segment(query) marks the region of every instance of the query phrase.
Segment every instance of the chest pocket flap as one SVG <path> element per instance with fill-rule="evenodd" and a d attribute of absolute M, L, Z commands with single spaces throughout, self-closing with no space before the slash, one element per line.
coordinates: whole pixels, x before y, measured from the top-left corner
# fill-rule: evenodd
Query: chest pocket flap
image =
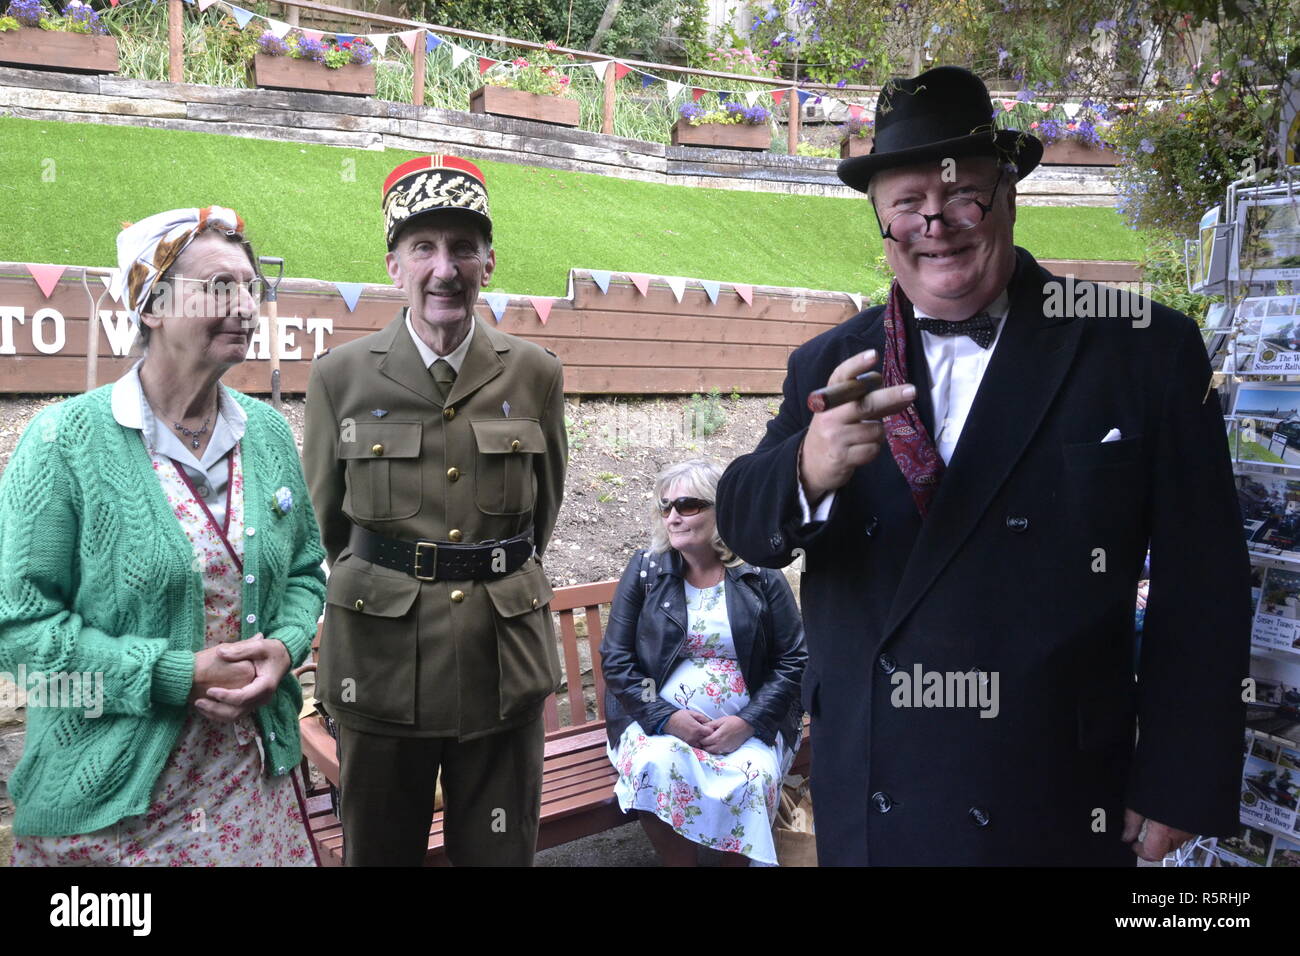
<path fill-rule="evenodd" d="M 471 420 L 478 454 L 476 468 L 476 499 L 479 509 L 486 514 L 519 514 L 532 509 L 535 497 L 534 455 L 546 453 L 545 437 L 538 421 L 533 418 Z"/>
<path fill-rule="evenodd" d="M 339 442 L 339 458 L 346 461 L 348 496 L 345 507 L 353 517 L 365 520 L 393 520 L 412 517 L 420 508 L 422 492 L 422 474 L 421 461 L 422 425 L 418 422 L 356 422 L 350 436 L 345 426 Z"/>

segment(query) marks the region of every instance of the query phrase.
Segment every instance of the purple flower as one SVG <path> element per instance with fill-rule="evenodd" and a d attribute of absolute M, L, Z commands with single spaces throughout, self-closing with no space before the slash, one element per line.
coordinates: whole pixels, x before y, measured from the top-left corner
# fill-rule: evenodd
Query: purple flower
<path fill-rule="evenodd" d="M 1154 153 L 1156 148 L 1149 138 L 1143 138 L 1139 144 L 1139 148 L 1145 153 L 1150 154 Z"/>
<path fill-rule="evenodd" d="M 1023 103 L 1028 102 L 1032 99 L 1032 94 L 1030 90 L 1026 89 L 1021 89 L 1016 96 L 1016 100 Z"/>
<path fill-rule="evenodd" d="M 17 19 L 21 26 L 30 27 L 38 27 L 41 19 L 47 16 L 47 12 L 38 0 L 12 0 L 7 13 Z"/>
<path fill-rule="evenodd" d="M 841 79 L 836 84 L 837 88 L 844 88 L 847 84 L 847 79 Z"/>
<path fill-rule="evenodd" d="M 259 37 L 258 42 L 259 52 L 265 55 L 272 56 L 283 56 L 288 54 L 288 48 L 283 40 L 270 31 L 266 31 Z"/>
<path fill-rule="evenodd" d="M 320 40 L 304 36 L 298 36 L 296 43 L 297 50 L 300 58 L 323 62 L 326 54 L 326 48 Z"/>

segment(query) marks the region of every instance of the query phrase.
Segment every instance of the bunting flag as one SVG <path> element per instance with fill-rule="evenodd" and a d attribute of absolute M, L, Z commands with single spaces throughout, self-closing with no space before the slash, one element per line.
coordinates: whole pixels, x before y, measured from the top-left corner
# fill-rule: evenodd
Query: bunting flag
<path fill-rule="evenodd" d="M 648 275 L 633 273 L 627 273 L 628 277 L 643 296 L 648 295 L 649 279 Z"/>
<path fill-rule="evenodd" d="M 555 299 L 547 297 L 536 297 L 530 296 L 528 297 L 543 325 L 547 323 Z"/>
<path fill-rule="evenodd" d="M 738 296 L 748 305 L 752 306 L 753 292 L 753 286 L 748 284 L 743 284 L 735 283 L 733 287 Z"/>
<path fill-rule="evenodd" d="M 398 38 L 409 51 L 414 54 L 416 40 L 419 32 L 418 30 L 411 30 L 395 34 Z"/>
<path fill-rule="evenodd" d="M 471 56 L 471 52 L 454 44 L 449 44 L 451 47 L 451 56 L 453 69 L 457 68 Z"/>
<path fill-rule="evenodd" d="M 389 41 L 391 34 L 382 34 L 373 34 L 367 35 L 367 39 L 376 49 L 378 56 L 382 57 L 386 54 Z"/>
<path fill-rule="evenodd" d="M 494 60 L 490 58 L 479 56 L 478 59 L 478 72 L 481 74 L 485 74 L 494 65 L 500 61 Z"/>
<path fill-rule="evenodd" d="M 290 24 L 286 22 L 272 19 L 268 19 L 268 30 L 279 39 L 283 39 L 292 28 Z"/>
<path fill-rule="evenodd" d="M 215 0 L 199 0 L 199 3 L 198 3 L 200 11 L 205 11 L 217 1 Z"/>
<path fill-rule="evenodd" d="M 354 312 L 358 300 L 363 288 L 362 284 L 358 283 L 335 281 L 334 284 L 347 305 L 349 312 Z"/>
<path fill-rule="evenodd" d="M 237 6 L 233 4 L 229 4 L 230 11 L 241 31 L 254 16 L 253 12 Z"/>
<path fill-rule="evenodd" d="M 616 81 L 622 80 L 627 74 L 631 72 L 631 68 L 618 61 L 614 61 L 615 77 Z"/>
<path fill-rule="evenodd" d="M 704 96 L 706 91 L 701 88 L 692 88 L 692 95 L 693 101 L 697 102 Z"/>
<path fill-rule="evenodd" d="M 27 268 L 45 297 L 49 298 L 67 267 L 63 265 L 41 264 L 25 264 Z"/>
<path fill-rule="evenodd" d="M 836 109 L 841 105 L 839 101 L 830 97 L 819 97 L 818 99 L 824 112 L 828 117 L 832 111 Z"/>
<path fill-rule="evenodd" d="M 682 84 L 672 81 L 667 81 L 666 79 L 665 84 L 667 90 L 668 98 L 674 101 L 684 88 Z"/>
<path fill-rule="evenodd" d="M 846 293 L 854 305 L 857 312 L 862 312 L 863 300 L 861 294 Z"/>
<path fill-rule="evenodd" d="M 648 87 L 656 82 L 658 78 L 648 73 L 641 73 L 640 77 L 642 89 L 648 88 Z"/>
<path fill-rule="evenodd" d="M 321 42 L 323 42 L 325 34 L 321 31 L 311 30 L 303 28 L 299 28 L 304 37 Z"/>
<path fill-rule="evenodd" d="M 700 282 L 712 304 L 716 305 L 720 288 L 720 284 L 718 281 L 701 279 Z"/>
<path fill-rule="evenodd" d="M 493 292 L 484 292 L 481 297 L 488 303 L 496 322 L 500 322 L 506 310 L 508 303 L 509 295 L 505 293 Z"/>
<path fill-rule="evenodd" d="M 677 302 L 681 303 L 685 289 L 686 281 L 683 277 L 665 277 L 666 280 Z"/>
<path fill-rule="evenodd" d="M 610 63 L 608 60 L 593 61 L 589 64 L 599 79 L 603 82 Z"/>
<path fill-rule="evenodd" d="M 759 91 L 748 91 L 744 94 L 747 105 L 752 107 L 756 102 L 759 96 L 761 95 Z"/>
<path fill-rule="evenodd" d="M 426 53 L 429 53 L 441 45 L 442 41 L 440 38 L 430 33 L 426 33 Z"/>
<path fill-rule="evenodd" d="M 721 91 L 720 89 L 717 93 L 720 103 L 726 103 L 732 101 L 734 97 L 734 93 L 727 91 Z"/>
<path fill-rule="evenodd" d="M 813 95 L 809 92 L 801 90 L 796 90 L 799 106 L 802 107 L 809 98 Z"/>
<path fill-rule="evenodd" d="M 612 275 L 610 271 L 600 270 L 590 270 L 591 278 L 605 295 L 607 294 L 610 281 Z"/>
<path fill-rule="evenodd" d="M 850 104 L 848 107 L 848 111 L 851 118 L 860 119 L 864 111 L 864 107 L 854 104 Z"/>
<path fill-rule="evenodd" d="M 114 7 L 118 6 L 121 1 L 122 0 L 110 0 L 110 4 Z"/>
<path fill-rule="evenodd" d="M 350 43 L 356 39 L 356 36 L 343 34 L 335 34 L 335 41 L 338 45 L 342 45 L 344 43 Z"/>
<path fill-rule="evenodd" d="M 1062 107 L 1068 118 L 1073 120 L 1080 110 L 1080 104 L 1070 103 L 1063 103 Z"/>
<path fill-rule="evenodd" d="M 789 91 L 785 89 L 771 91 L 771 95 L 775 105 L 781 105 Z"/>

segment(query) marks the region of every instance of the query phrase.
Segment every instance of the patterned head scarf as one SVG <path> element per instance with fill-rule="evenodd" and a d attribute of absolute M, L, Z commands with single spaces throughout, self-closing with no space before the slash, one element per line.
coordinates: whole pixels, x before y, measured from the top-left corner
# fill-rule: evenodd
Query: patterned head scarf
<path fill-rule="evenodd" d="M 208 229 L 216 229 L 228 236 L 234 237 L 242 235 L 244 228 L 243 220 L 235 211 L 223 207 L 212 206 L 201 209 L 195 208 L 177 209 L 156 214 L 126 226 L 117 237 L 118 267 L 109 292 L 126 305 L 132 322 L 139 326 L 141 313 L 157 280 L 172 266 L 180 255 L 197 236 Z"/>

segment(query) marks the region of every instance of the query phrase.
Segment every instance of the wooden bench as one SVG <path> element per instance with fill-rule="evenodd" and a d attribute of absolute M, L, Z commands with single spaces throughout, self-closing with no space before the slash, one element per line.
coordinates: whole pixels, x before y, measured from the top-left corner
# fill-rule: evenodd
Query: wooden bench
<path fill-rule="evenodd" d="M 599 649 L 603 633 L 600 611 L 612 602 L 617 583 L 616 579 L 557 589 L 550 609 L 559 616 L 565 686 L 545 702 L 544 717 L 546 731 L 541 814 L 537 848 L 543 850 L 634 821 L 635 814 L 622 814 L 612 790 L 618 775 L 607 757 L 604 705 L 604 683 L 599 661 Z M 310 827 L 323 865 L 342 865 L 342 826 L 331 810 L 329 787 L 308 790 L 307 801 Z M 309 779 L 306 763 L 314 764 L 331 784 L 338 786 L 339 774 L 336 742 L 328 735 L 322 717 L 313 713 L 300 720 L 305 779 Z M 425 865 L 447 865 L 443 844 L 443 810 L 438 809 L 433 813 Z M 791 772 L 807 775 L 811 760 L 811 747 L 805 727 L 804 739 Z M 595 714 L 588 715 L 587 692 L 594 691 Z M 582 651 L 584 643 L 589 653 L 584 669 Z M 312 651 L 319 649 L 319 631 Z M 562 721 L 561 705 L 568 711 Z M 583 683 L 588 668 L 591 680 Z M 310 663 L 301 670 L 314 669 Z"/>

